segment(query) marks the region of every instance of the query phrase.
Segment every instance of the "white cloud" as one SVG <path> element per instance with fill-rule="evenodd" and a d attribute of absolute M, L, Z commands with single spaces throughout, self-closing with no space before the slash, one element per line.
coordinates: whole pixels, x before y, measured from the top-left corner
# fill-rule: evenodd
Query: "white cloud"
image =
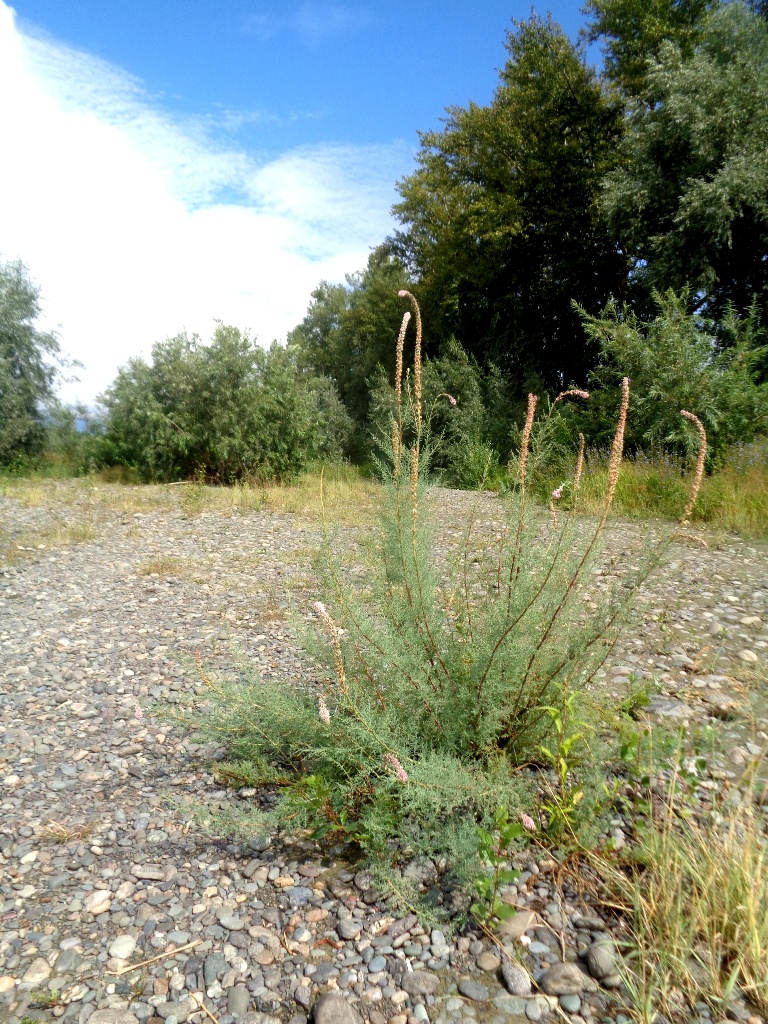
<path fill-rule="evenodd" d="M 250 15 L 244 21 L 244 30 L 252 32 L 262 41 L 267 41 L 282 33 L 289 33 L 297 36 L 302 43 L 309 46 L 316 46 L 336 37 L 353 33 L 366 29 L 373 24 L 373 13 L 371 9 L 339 4 L 303 2 L 294 10 L 280 15 L 264 13 Z"/>
<path fill-rule="evenodd" d="M 253 330 L 264 344 L 283 335 L 302 318 L 312 289 L 322 277 L 336 280 L 364 265 L 369 249 L 391 229 L 389 212 L 396 180 L 407 168 L 411 152 L 403 145 L 305 147 L 265 162 L 253 154 L 217 144 L 201 120 L 177 121 L 147 95 L 140 82 L 121 70 L 66 46 L 18 32 L 11 9 L 0 0 L 0 131 L 5 156 L 0 163 L 0 251 L 5 258 L 21 257 L 42 289 L 48 322 L 59 327 L 63 350 L 86 364 L 80 385 L 65 387 L 64 396 L 92 400 L 131 355 L 149 352 L 152 343 L 185 327 L 210 337 L 214 317 Z"/>

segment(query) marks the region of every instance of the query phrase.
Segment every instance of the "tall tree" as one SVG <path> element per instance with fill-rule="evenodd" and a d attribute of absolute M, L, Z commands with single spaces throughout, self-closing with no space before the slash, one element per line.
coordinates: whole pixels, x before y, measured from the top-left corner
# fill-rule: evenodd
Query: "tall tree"
<path fill-rule="evenodd" d="M 574 298 L 595 313 L 611 295 L 621 293 L 626 274 L 625 258 L 611 240 L 598 202 L 602 178 L 611 166 L 623 128 L 621 105 L 608 99 L 594 71 L 585 64 L 581 53 L 552 21 L 534 17 L 516 24 L 507 41 L 508 58 L 492 105 L 449 109 L 444 131 L 422 133 L 417 170 L 398 185 L 402 200 L 394 209 L 404 228 L 389 243 L 419 278 L 429 329 L 444 339 L 454 334 L 481 363 L 496 362 L 523 387 L 538 380 L 553 388 L 584 379 L 592 362 L 583 328 L 570 303 Z"/>
<path fill-rule="evenodd" d="M 719 321 L 728 302 L 743 313 L 756 295 L 764 321 L 768 312 L 768 23 L 736 0 L 711 13 L 689 59 L 679 47 L 667 42 L 646 75 L 647 99 L 634 104 L 622 150 L 623 162 L 606 177 L 605 207 L 613 233 L 634 260 L 634 280 L 645 295 L 670 288 L 679 291 L 689 283 L 700 310 Z"/>
<path fill-rule="evenodd" d="M 54 390 L 62 363 L 58 341 L 54 333 L 40 330 L 38 323 L 41 315 L 39 287 L 33 283 L 26 269 L 20 261 L 0 262 L 0 466 L 25 461 L 38 455 L 43 447 L 45 436 L 46 406 L 54 400 Z"/>
<path fill-rule="evenodd" d="M 690 57 L 700 37 L 708 13 L 718 5 L 719 0 L 585 0 L 584 13 L 591 19 L 584 34 L 590 43 L 601 39 L 604 45 L 604 65 L 608 77 L 615 82 L 627 97 L 639 97 L 645 95 L 646 79 L 649 63 L 659 58 L 665 44 L 673 42 L 684 57 Z"/>
<path fill-rule="evenodd" d="M 390 375 L 394 374 L 395 342 L 398 325 L 405 308 L 397 293 L 401 288 L 411 287 L 411 281 L 402 264 L 381 248 L 371 253 L 366 270 L 347 276 L 344 286 L 322 281 L 312 294 L 312 300 L 303 321 L 288 335 L 289 349 L 296 350 L 301 366 L 332 381 L 356 425 L 356 454 L 361 455 L 367 447 L 366 436 L 369 407 L 369 381 L 379 365 Z"/>

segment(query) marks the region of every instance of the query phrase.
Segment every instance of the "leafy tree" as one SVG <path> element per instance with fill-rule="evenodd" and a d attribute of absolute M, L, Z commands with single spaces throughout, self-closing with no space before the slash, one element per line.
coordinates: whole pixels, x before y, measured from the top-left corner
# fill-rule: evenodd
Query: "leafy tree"
<path fill-rule="evenodd" d="M 690 59 L 676 46 L 666 43 L 647 73 L 647 101 L 635 104 L 623 146 L 623 162 L 607 175 L 604 202 L 612 231 L 634 260 L 634 279 L 642 296 L 672 288 L 678 292 L 689 283 L 703 313 L 719 321 L 728 303 L 745 312 L 756 294 L 764 320 L 768 311 L 768 40 L 768 24 L 736 0 L 710 14 Z"/>
<path fill-rule="evenodd" d="M 684 57 L 690 57 L 699 39 L 708 13 L 717 6 L 719 0 L 587 0 L 583 11 L 592 18 L 585 32 L 586 40 L 591 43 L 601 39 L 604 43 L 604 64 L 607 75 L 629 97 L 645 96 L 646 75 L 650 62 L 659 59 L 666 43 L 673 43 Z"/>
<path fill-rule="evenodd" d="M 0 465 L 24 464 L 40 454 L 45 443 L 47 410 L 54 401 L 54 390 L 64 361 L 60 358 L 60 347 L 55 333 L 40 330 L 37 324 L 41 315 L 39 287 L 32 282 L 26 269 L 20 261 L 0 261 Z"/>
<path fill-rule="evenodd" d="M 438 338 L 456 337 L 484 366 L 493 361 L 522 388 L 541 384 L 558 390 L 564 383 L 583 380 L 593 362 L 579 318 L 570 306 L 573 297 L 595 313 L 612 294 L 621 294 L 626 275 L 626 260 L 610 238 L 599 203 L 601 180 L 612 165 L 623 127 L 621 104 L 608 99 L 594 71 L 586 65 L 580 52 L 554 23 L 534 17 L 515 26 L 506 43 L 509 55 L 492 105 L 450 108 L 444 131 L 422 133 L 417 170 L 398 185 L 402 200 L 394 209 L 405 228 L 388 243 L 419 279 L 419 297 Z"/>
<path fill-rule="evenodd" d="M 412 285 L 401 263 L 380 248 L 372 252 L 365 271 L 347 276 L 345 285 L 335 285 L 324 281 L 314 290 L 308 311 L 302 322 L 288 335 L 288 347 L 295 352 L 302 367 L 332 382 L 356 426 L 355 448 L 359 456 L 367 449 L 367 425 L 369 409 L 369 380 L 378 366 L 383 366 L 391 377 L 394 373 L 394 343 L 392 327 L 403 313 L 403 304 L 396 294 L 400 289 Z"/>
<path fill-rule="evenodd" d="M 592 375 L 592 398 L 581 413 L 581 426 L 595 443 L 608 443 L 616 413 L 611 400 L 618 380 L 626 375 L 632 380 L 632 401 L 626 436 L 628 445 L 644 449 L 658 444 L 682 451 L 696 439 L 678 413 L 684 408 L 698 415 L 706 425 L 711 455 L 715 457 L 735 442 L 753 440 L 759 434 L 768 432 L 768 384 L 764 379 L 768 334 L 760 325 L 756 303 L 742 317 L 730 306 L 719 326 L 690 312 L 688 294 L 677 295 L 671 291 L 654 295 L 656 316 L 644 322 L 630 309 L 611 303 L 598 318 L 585 316 L 587 330 L 601 347 L 601 361 Z M 716 339 L 726 337 L 729 344 L 719 349 Z"/>
<path fill-rule="evenodd" d="M 151 364 L 138 357 L 122 368 L 102 399 L 107 411 L 107 443 L 113 447 L 118 461 L 137 467 L 147 478 L 188 478 L 201 471 L 209 478 L 226 484 L 239 479 L 289 479 L 327 452 L 321 432 L 324 426 L 335 431 L 335 451 L 344 447 L 344 434 L 350 426 L 333 402 L 328 387 L 299 372 L 294 356 L 276 343 L 266 352 L 237 328 L 218 324 L 210 345 L 203 345 L 198 337 L 184 334 L 154 345 Z"/>

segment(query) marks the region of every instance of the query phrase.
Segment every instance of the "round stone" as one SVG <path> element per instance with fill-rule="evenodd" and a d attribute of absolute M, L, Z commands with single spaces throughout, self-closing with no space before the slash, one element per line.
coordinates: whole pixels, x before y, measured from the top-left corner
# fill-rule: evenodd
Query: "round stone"
<path fill-rule="evenodd" d="M 126 934 L 119 936 L 113 940 L 109 947 L 109 956 L 125 960 L 129 958 L 133 953 L 136 947 L 137 939 L 130 935 Z"/>

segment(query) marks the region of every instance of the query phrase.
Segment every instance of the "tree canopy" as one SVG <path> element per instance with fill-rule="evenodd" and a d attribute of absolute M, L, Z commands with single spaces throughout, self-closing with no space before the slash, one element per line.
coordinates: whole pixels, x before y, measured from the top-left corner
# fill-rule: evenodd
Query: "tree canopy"
<path fill-rule="evenodd" d="M 671 42 L 662 45 L 658 59 L 650 64 L 647 74 L 647 99 L 634 104 L 622 150 L 623 161 L 607 175 L 604 202 L 612 231 L 634 260 L 633 277 L 643 292 L 690 287 L 702 311 L 720 319 L 728 303 L 745 312 L 756 294 L 764 318 L 768 308 L 768 24 L 736 0 L 709 14 L 690 58 Z"/>
<path fill-rule="evenodd" d="M 44 442 L 47 407 L 54 399 L 54 391 L 62 363 L 59 344 L 55 333 L 41 330 L 38 325 L 41 315 L 39 287 L 33 283 L 24 265 L 19 261 L 0 261 L 0 465 L 23 463 L 39 454 Z"/>
<path fill-rule="evenodd" d="M 570 304 L 574 298 L 594 313 L 613 295 L 622 293 L 627 264 L 617 244 L 610 238 L 599 200 L 603 177 L 612 166 L 623 127 L 621 104 L 608 97 L 593 69 L 555 23 L 535 17 L 516 23 L 506 42 L 509 55 L 492 105 L 450 109 L 444 130 L 422 133 L 416 171 L 398 184 L 402 201 L 393 208 L 404 227 L 389 243 L 417 278 L 428 325 L 441 339 L 455 335 L 481 363 L 495 362 L 522 387 L 539 381 L 552 388 L 583 379 L 593 362 L 580 321 Z"/>

